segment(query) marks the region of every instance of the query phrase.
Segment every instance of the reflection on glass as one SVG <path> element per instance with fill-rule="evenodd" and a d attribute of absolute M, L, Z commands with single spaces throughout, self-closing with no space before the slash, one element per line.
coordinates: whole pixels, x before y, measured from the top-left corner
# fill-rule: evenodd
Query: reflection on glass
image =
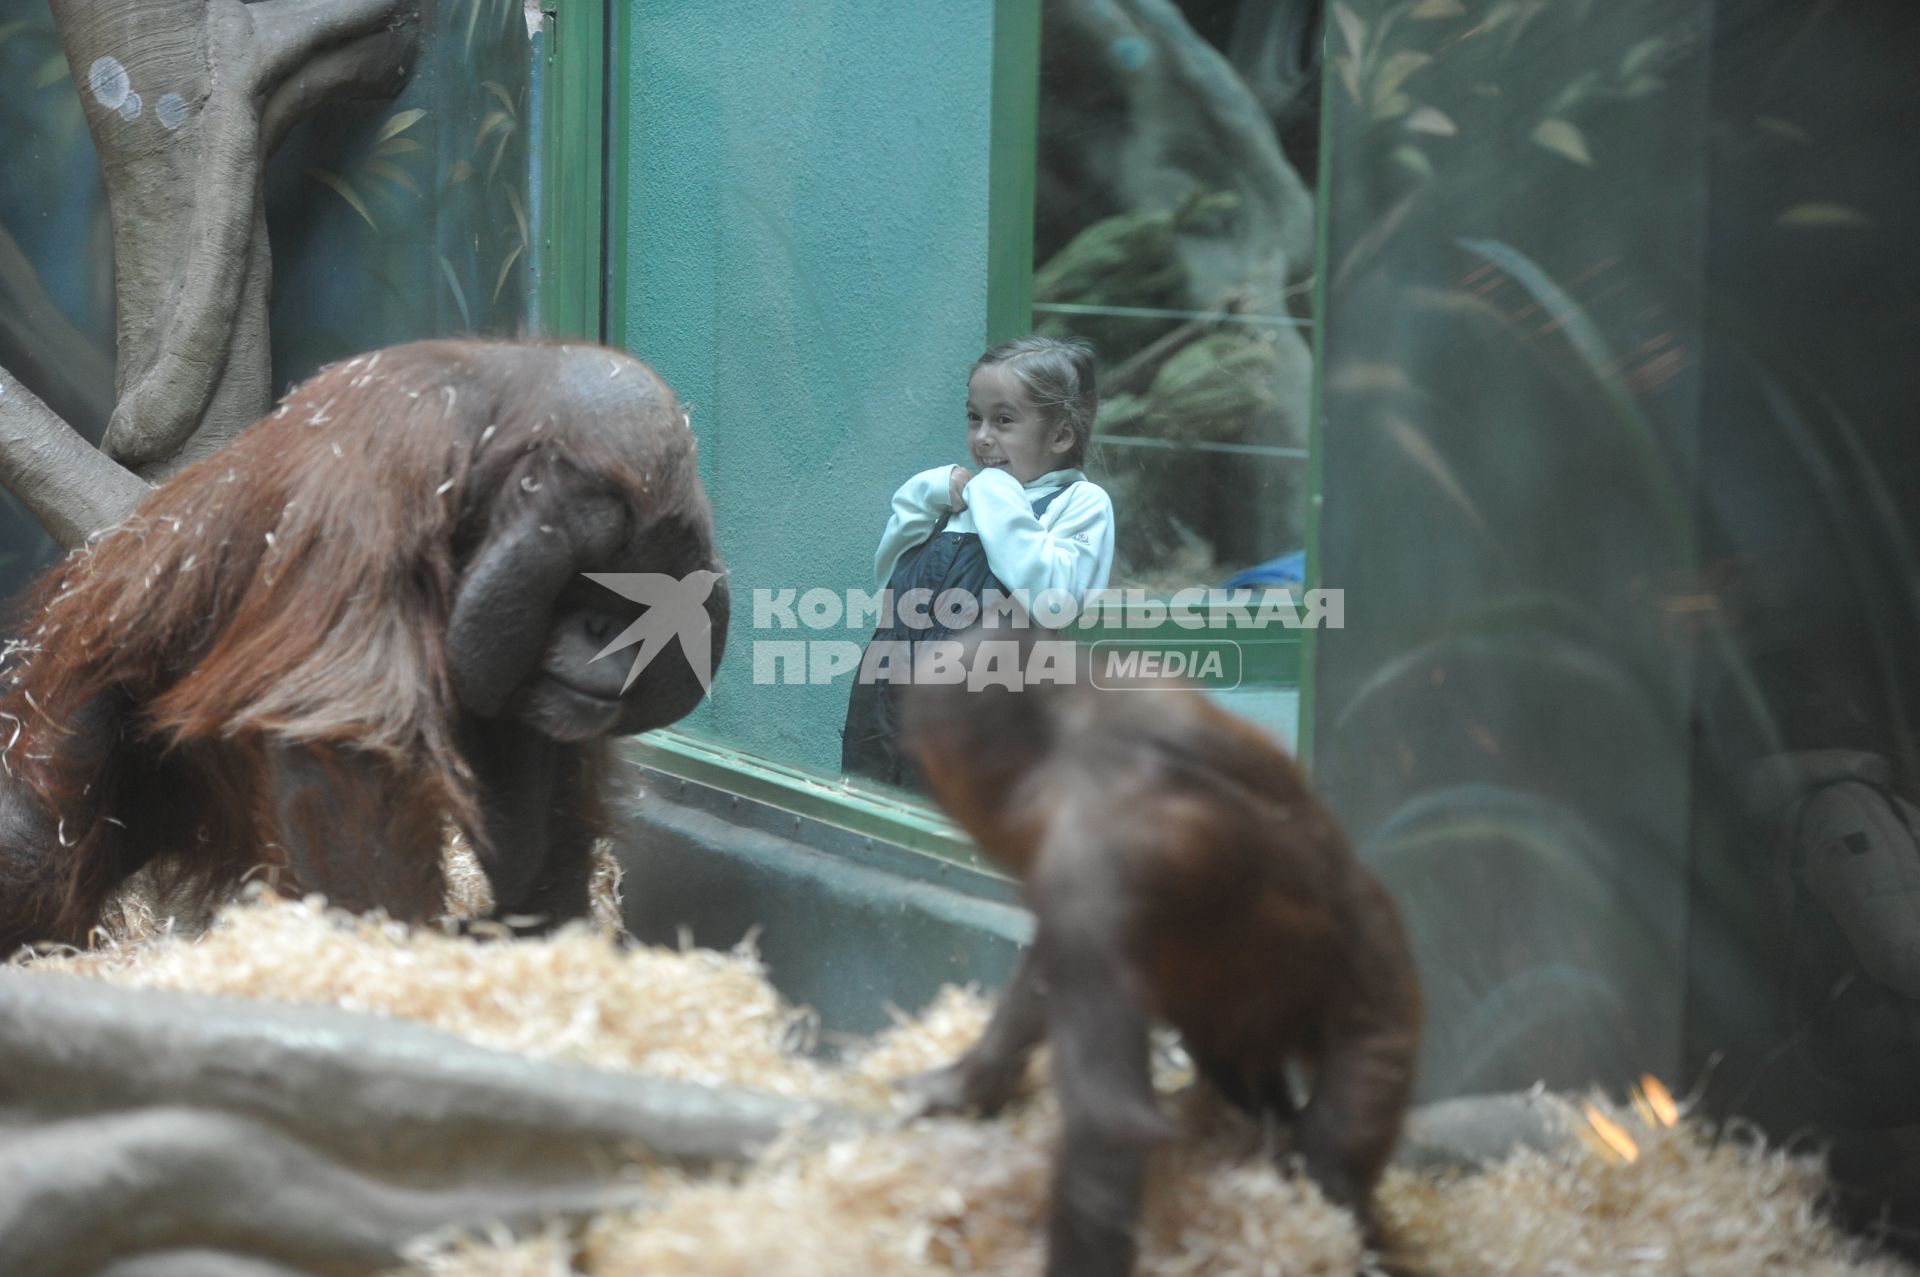
<path fill-rule="evenodd" d="M 324 364 L 378 346 L 449 333 L 502 334 L 526 329 L 534 207 L 530 207 L 528 119 L 532 69 L 526 22 L 518 7 L 481 0 L 452 0 L 431 16 L 422 37 L 421 59 L 400 96 L 392 101 L 334 103 L 296 126 L 276 153 L 268 173 L 267 216 L 276 251 L 272 322 L 276 386 L 288 386 Z"/>
<path fill-rule="evenodd" d="M 1109 585 L 1150 601 L 1182 590 L 1301 585 L 1304 569 L 1314 207 L 1311 193 L 1289 151 L 1309 143 L 1318 125 L 1318 6 L 1217 0 L 1176 7 L 1089 0 L 1042 0 L 1031 351 L 1004 366 L 1015 369 L 1060 343 L 1089 344 L 1098 361 L 1098 395 L 1091 382 L 1093 360 L 1076 358 L 1078 374 L 1026 380 L 1009 396 L 1017 418 L 1074 425 L 1072 443 L 1027 465 L 993 465 L 995 415 L 976 366 L 968 400 L 971 482 L 949 465 L 919 473 L 898 489 L 875 559 L 875 586 L 889 589 L 896 607 L 871 638 L 850 689 L 840 759 L 846 776 L 919 790 L 914 769 L 897 748 L 898 687 L 876 684 L 876 668 L 960 627 L 902 615 L 914 593 L 1065 590 L 1077 600 Z M 1271 673 L 1283 644 L 1272 636 L 1254 672 L 1238 647 L 1218 681 L 1234 705 L 1292 740 L 1297 699 L 1293 672 Z M 1096 627 L 1074 633 L 1090 644 L 1115 631 Z"/>
<path fill-rule="evenodd" d="M 1920 990 L 1911 956 L 1920 921 L 1913 833 L 1920 607 L 1909 492 L 1920 477 L 1911 298 L 1920 277 L 1920 176 L 1909 159 L 1920 107 L 1907 70 L 1920 53 L 1920 11 L 1892 3 L 1510 3 L 1505 0 L 1347 0 L 1329 4 L 1322 576 L 1347 590 L 1347 628 L 1318 649 L 1315 773 L 1409 916 L 1429 1001 L 1421 1086 L 1430 1096 L 1528 1085 L 1622 1085 L 1644 1070 L 1701 1093 L 1708 1111 L 1761 1121 L 1776 1137 L 1818 1132 L 1862 1215 L 1920 1205 Z"/>
<path fill-rule="evenodd" d="M 398 100 L 336 101 L 295 125 L 268 165 L 264 208 L 273 250 L 271 332 L 275 386 L 283 389 L 329 361 L 379 346 L 441 333 L 511 333 L 525 327 L 531 225 L 527 203 L 527 108 L 531 67 L 525 18 L 517 6 L 452 0 L 430 15 L 418 64 Z M 112 227 L 99 165 L 52 14 L 45 0 L 0 0 L 0 78 L 18 89 L 0 96 L 0 358 L 3 367 L 90 441 L 101 438 L 115 398 L 115 283 Z M 10 596 L 58 554 L 55 544 L 10 493 L 0 489 L 0 597 Z M 166 119 L 166 97 L 156 95 L 155 119 Z"/>
<path fill-rule="evenodd" d="M 899 693 L 924 644 L 950 639 L 1009 602 L 1026 614 L 1041 615 L 1050 599 L 1075 604 L 1107 586 L 1114 558 L 1115 524 L 1110 497 L 1081 470 L 1099 405 L 1094 354 L 1085 343 L 1035 335 L 1010 340 L 987 351 L 970 370 L 966 403 L 966 465 L 940 466 L 915 475 L 895 492 L 889 521 L 875 554 L 875 579 L 893 606 L 868 645 L 849 697 L 841 763 L 847 774 L 924 792 L 923 778 L 900 742 Z"/>
<path fill-rule="evenodd" d="M 1164 592 L 1185 587 L 1299 583 L 1305 514 L 1305 464 L 1312 369 L 1308 339 L 1314 209 L 1297 150 L 1317 125 L 1317 4 L 1188 2 L 1176 12 L 1155 6 L 1045 0 L 1043 27 L 1034 321 L 1036 332 L 1087 336 L 1101 353 L 1104 398 L 1096 435 L 1099 469 L 1122 513 L 1114 584 Z"/>
<path fill-rule="evenodd" d="M 0 78 L 14 89 L 0 97 L 0 263 L 0 365 L 91 441 L 101 437 L 113 404 L 114 309 L 111 234 L 104 191 L 63 50 L 45 0 L 0 0 Z M 0 597 L 10 596 L 57 556 L 58 548 L 11 493 L 0 489 Z"/>

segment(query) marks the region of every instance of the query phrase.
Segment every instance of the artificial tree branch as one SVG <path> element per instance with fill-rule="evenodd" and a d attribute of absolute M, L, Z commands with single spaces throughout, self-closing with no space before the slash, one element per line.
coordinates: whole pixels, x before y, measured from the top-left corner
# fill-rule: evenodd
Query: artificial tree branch
<path fill-rule="evenodd" d="M 72 549 L 92 534 L 122 520 L 150 489 L 141 479 L 104 455 L 7 372 L 0 367 L 0 480 L 35 516 L 61 546 Z"/>
<path fill-rule="evenodd" d="M 184 258 L 175 276 L 180 286 L 168 313 L 156 317 L 164 334 L 151 362 L 122 391 L 101 446 L 114 459 L 135 464 L 162 461 L 179 451 L 198 424 L 223 372 L 245 275 L 236 265 L 247 259 L 262 165 L 250 43 L 253 30 L 237 0 L 220 0 L 208 10 L 208 94 L 200 114 L 200 163 Z"/>
<path fill-rule="evenodd" d="M 640 1189 L 579 1173 L 571 1183 L 459 1182 L 447 1186 L 393 1183 L 371 1168 L 340 1164 L 269 1123 L 232 1113 L 185 1107 L 149 1107 L 39 1123 L 10 1138 L 0 1162 L 9 1184 L 0 1188 L 0 1220 L 11 1275 L 33 1277 L 99 1272 L 112 1261 L 212 1245 L 225 1246 L 275 1261 L 278 1273 L 362 1273 L 399 1265 L 405 1243 L 418 1236 L 448 1228 L 478 1229 L 503 1223 L 530 1227 L 546 1214 L 591 1215 L 595 1210 L 632 1208 L 645 1201 Z"/>
<path fill-rule="evenodd" d="M 120 1257 L 95 1272 L 94 1277 L 313 1277 L 310 1273 L 252 1255 L 196 1248 Z"/>
<path fill-rule="evenodd" d="M 261 92 L 271 92 L 279 82 L 319 55 L 328 46 L 378 33 L 383 28 L 397 28 L 413 14 L 408 0 L 265 0 L 243 7 L 252 24 L 256 85 Z"/>
<path fill-rule="evenodd" d="M 150 364 L 123 390 L 102 445 L 113 458 L 136 464 L 159 463 L 179 452 L 198 425 L 224 370 L 245 274 L 233 266 L 247 257 L 268 140 L 282 136 L 295 104 L 308 108 L 322 99 L 314 91 L 280 99 L 274 90 L 290 76 L 303 80 L 299 59 L 316 55 L 327 43 L 384 27 L 401 33 L 401 41 L 378 40 L 361 49 L 361 57 L 383 52 L 403 64 L 412 46 L 411 24 L 403 22 L 408 0 L 270 0 L 253 5 L 217 0 L 208 10 L 209 93 L 202 111 L 200 141 L 201 180 L 197 185 L 178 293 L 162 322 L 164 335 Z M 372 70 L 362 67 L 347 76 L 337 67 L 327 75 L 341 86 L 373 80 Z M 275 133 L 263 128 L 262 112 L 273 113 Z"/>
<path fill-rule="evenodd" d="M 101 428 L 112 408 L 112 358 L 80 331 L 47 293 L 34 264 L 4 228 L 0 226 L 0 363 L 7 363 L 39 387 L 53 411 L 81 428 Z"/>
<path fill-rule="evenodd" d="M 118 1258 L 206 1248 L 250 1253 L 302 1273 L 359 1273 L 396 1264 L 401 1243 L 430 1231 L 636 1207 L 645 1197 L 620 1171 L 637 1160 L 693 1168 L 746 1161 L 796 1126 L 821 1137 L 870 1128 L 872 1118 L 786 1097 L 540 1060 L 474 1045 L 415 1023 L 318 1006 L 136 989 L 0 965 L 0 1261 L 9 1277 L 53 1277 L 105 1271 Z M 141 1277 L 170 1269 L 139 1265 Z M 219 1271 L 178 1266 L 172 1274 Z"/>
<path fill-rule="evenodd" d="M 403 85 L 415 47 L 415 33 L 411 27 L 389 27 L 321 53 L 289 75 L 269 95 L 261 111 L 260 138 L 262 155 L 271 155 L 283 141 L 288 130 L 309 111 L 326 101 L 354 97 L 381 98 L 394 96 Z"/>
<path fill-rule="evenodd" d="M 830 1105 L 732 1086 L 715 1086 L 534 1058 L 472 1044 L 421 1024 L 322 1006 L 129 988 L 0 964 L 0 1133 L 10 1106 L 38 1107 L 40 1118 L 145 1109 L 219 1109 L 267 1122 L 333 1160 L 378 1169 L 390 1181 L 423 1184 L 509 1172 L 522 1185 L 569 1183 L 624 1149 L 655 1162 L 691 1167 L 747 1161 L 787 1131 L 802 1128 L 825 1135 L 869 1128 L 874 1118 Z"/>

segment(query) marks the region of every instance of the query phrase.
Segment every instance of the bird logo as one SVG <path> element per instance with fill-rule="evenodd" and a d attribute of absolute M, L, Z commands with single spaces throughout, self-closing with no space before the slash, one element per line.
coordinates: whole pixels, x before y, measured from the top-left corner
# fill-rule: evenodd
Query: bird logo
<path fill-rule="evenodd" d="M 705 605 L 721 573 L 703 568 L 680 578 L 661 573 L 584 573 L 587 578 L 644 607 L 641 615 L 591 659 L 597 660 L 637 643 L 638 650 L 621 691 L 629 690 L 643 669 L 677 636 L 683 652 L 704 693 L 710 690 L 712 671 L 711 619 Z"/>

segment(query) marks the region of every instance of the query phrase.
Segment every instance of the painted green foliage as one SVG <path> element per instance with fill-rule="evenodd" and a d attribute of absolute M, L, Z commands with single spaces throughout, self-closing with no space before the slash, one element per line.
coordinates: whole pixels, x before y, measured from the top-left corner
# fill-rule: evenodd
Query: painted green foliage
<path fill-rule="evenodd" d="M 1583 0 L 1333 0 L 1328 15 L 1330 189 L 1321 578 L 1348 591 L 1348 631 L 1320 637 L 1315 764 L 1372 861 L 1402 897 L 1432 1005 L 1423 1085 L 1436 1092 L 1672 1070 L 1678 1053 L 1680 957 L 1689 812 L 1686 717 L 1695 644 L 1713 642 L 1717 617 L 1675 613 L 1672 601 L 1695 594 L 1696 533 L 1686 474 L 1696 444 L 1700 319 L 1689 297 L 1704 266 L 1705 6 Z"/>
<path fill-rule="evenodd" d="M 1836 367 L 1876 326 L 1862 321 L 1831 346 L 1821 271 L 1840 272 L 1869 315 L 1869 237 L 1886 213 L 1855 204 L 1862 174 L 1823 163 L 1808 123 L 1786 117 L 1781 101 L 1856 124 L 1879 116 L 1844 89 L 1776 95 L 1821 73 L 1803 50 L 1869 39 L 1856 16 L 1826 23 L 1785 4 L 1729 25 L 1720 6 L 1669 0 L 1337 0 L 1329 6 L 1329 237 L 1322 580 L 1346 588 L 1348 630 L 1320 641 L 1315 764 L 1368 853 L 1401 894 L 1420 948 L 1433 1012 L 1426 1085 L 1439 1091 L 1679 1069 L 1686 1001 L 1760 1024 L 1759 996 L 1731 981 L 1690 989 L 1689 946 L 1722 942 L 1751 891 L 1752 847 L 1736 839 L 1742 771 L 1754 758 L 1809 746 L 1784 726 L 1783 706 L 1816 690 L 1766 673 L 1781 652 L 1822 653 L 1820 630 L 1892 633 L 1885 584 L 1848 594 L 1844 545 L 1886 539 L 1851 503 L 1791 526 L 1805 483 L 1860 445 L 1831 401 L 1848 388 L 1803 380 L 1815 356 Z M 1788 561 L 1823 566 L 1785 586 Z"/>
<path fill-rule="evenodd" d="M 270 175 L 269 214 L 277 252 L 274 321 L 276 378 L 289 381 L 332 359 L 372 347 L 432 334 L 514 332 L 526 327 L 531 226 L 527 195 L 530 43 L 520 0 L 452 0 L 438 8 L 423 39 L 423 57 L 406 90 L 392 103 L 337 109 L 299 128 L 275 158 Z M 277 250 L 289 242 L 301 246 L 291 257 Z"/>
<path fill-rule="evenodd" d="M 113 290 L 108 216 L 100 178 L 61 44 L 44 0 L 0 0 L 0 78 L 12 88 L 0 98 L 0 361 L 86 436 L 97 441 L 112 407 Z M 11 493 L 0 489 L 0 595 L 10 595 L 56 556 L 58 549 Z"/>

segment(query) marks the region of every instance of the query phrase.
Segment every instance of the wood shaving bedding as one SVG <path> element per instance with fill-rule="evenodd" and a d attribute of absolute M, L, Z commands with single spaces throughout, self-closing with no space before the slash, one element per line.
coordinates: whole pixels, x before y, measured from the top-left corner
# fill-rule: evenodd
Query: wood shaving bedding
<path fill-rule="evenodd" d="M 37 957 L 34 966 L 140 987 L 319 1003 L 416 1020 L 493 1048 L 694 1081 L 737 1084 L 889 1113 L 891 1078 L 946 1063 L 978 1035 L 988 1008 L 976 994 L 952 988 L 839 1066 L 809 1057 L 811 1017 L 778 998 L 750 948 L 724 953 L 621 946 L 586 925 L 544 939 L 478 943 L 260 894 L 223 911 L 200 939 L 168 934 L 163 920 L 145 917 L 147 940 Z M 1049 1093 L 1038 1087 L 997 1119 L 896 1121 L 824 1144 L 789 1141 L 739 1173 L 701 1178 L 654 1171 L 660 1204 L 643 1214 L 603 1216 L 519 1239 L 503 1235 L 420 1239 L 403 1273 L 433 1277 L 761 1277 L 941 1277 L 960 1273 L 1039 1274 L 1057 1115 Z M 1915 1277 L 1915 1268 L 1875 1255 L 1831 1224 L 1821 1205 L 1828 1184 L 1818 1158 L 1768 1149 L 1754 1137 L 1718 1140 L 1699 1122 L 1649 1129 L 1630 1108 L 1594 1101 L 1639 1143 L 1639 1159 L 1627 1163 L 1576 1143 L 1552 1155 L 1524 1150 L 1474 1174 L 1390 1171 L 1379 1192 L 1379 1213 L 1410 1267 L 1454 1277 L 1667 1277 Z M 1324 1204 L 1312 1185 L 1274 1170 L 1263 1131 L 1194 1088 L 1167 1097 L 1182 1134 L 1155 1158 L 1142 1231 L 1142 1277 L 1304 1277 L 1354 1273 L 1365 1260 L 1349 1216 Z"/>

